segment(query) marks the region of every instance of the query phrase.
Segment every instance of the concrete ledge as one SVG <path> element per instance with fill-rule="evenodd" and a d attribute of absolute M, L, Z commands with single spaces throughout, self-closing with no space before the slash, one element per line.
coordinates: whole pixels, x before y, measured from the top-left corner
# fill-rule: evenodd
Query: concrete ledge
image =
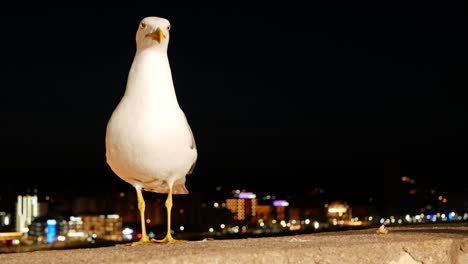
<path fill-rule="evenodd" d="M 121 246 L 87 249 L 60 250 L 5 254 L 0 255 L 0 263 L 85 263 L 89 264 L 96 263 L 208 263 L 316 263 L 357 263 L 361 264 L 372 263 L 400 264 L 431 263 L 468 263 L 468 225 L 464 224 L 453 225 L 390 227 L 388 234 L 377 234 L 375 229 L 340 232 L 333 232 L 279 237 L 227 240 L 213 240 L 193 241 L 175 244 L 148 244 L 137 246 Z"/>

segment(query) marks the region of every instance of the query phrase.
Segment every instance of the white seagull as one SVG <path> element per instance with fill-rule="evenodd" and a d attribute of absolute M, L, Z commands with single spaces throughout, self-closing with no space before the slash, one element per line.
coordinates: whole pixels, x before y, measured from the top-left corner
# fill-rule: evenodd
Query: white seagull
<path fill-rule="evenodd" d="M 106 134 L 106 156 L 107 162 L 113 171 L 121 178 L 135 187 L 138 199 L 138 206 L 141 218 L 142 238 L 137 244 L 150 242 L 146 233 L 144 213 L 145 205 L 142 190 L 168 194 L 165 204 L 167 211 L 167 233 L 164 239 L 153 241 L 160 242 L 177 242 L 171 235 L 171 218 L 172 194 L 188 194 L 185 184 L 186 175 L 191 174 L 194 168 L 197 158 L 197 151 L 194 137 L 185 115 L 178 103 L 174 87 L 167 53 L 169 38 L 170 23 L 167 19 L 159 17 L 146 17 L 140 22 L 136 35 L 136 53 L 128 75 L 125 93 L 112 115 L 107 125 Z"/>

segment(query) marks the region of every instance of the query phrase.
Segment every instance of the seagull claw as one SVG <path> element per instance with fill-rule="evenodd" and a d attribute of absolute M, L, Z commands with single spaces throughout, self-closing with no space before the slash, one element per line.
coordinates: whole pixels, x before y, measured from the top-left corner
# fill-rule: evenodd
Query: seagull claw
<path fill-rule="evenodd" d="M 182 243 L 187 241 L 185 240 L 177 240 L 171 237 L 167 237 L 166 235 L 166 237 L 160 240 L 153 239 L 149 240 L 154 243 Z"/>

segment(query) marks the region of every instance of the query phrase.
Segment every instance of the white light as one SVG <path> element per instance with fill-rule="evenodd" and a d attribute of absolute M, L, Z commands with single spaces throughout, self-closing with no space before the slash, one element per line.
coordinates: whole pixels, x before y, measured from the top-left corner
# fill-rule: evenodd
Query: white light
<path fill-rule="evenodd" d="M 21 232 L 24 233 L 28 233 L 29 229 L 30 228 L 24 227 L 22 229 L 21 227 Z"/>
<path fill-rule="evenodd" d="M 289 202 L 288 202 L 284 200 L 274 200 L 273 202 L 273 206 L 276 207 L 284 207 L 289 206 Z"/>
<path fill-rule="evenodd" d="M 84 232 L 79 232 L 69 231 L 67 235 L 70 237 L 84 237 Z"/>
<path fill-rule="evenodd" d="M 250 192 L 240 192 L 238 195 L 239 198 L 242 199 L 255 199 L 256 197 L 256 195 L 254 193 Z"/>
<path fill-rule="evenodd" d="M 232 227 L 231 229 L 234 233 L 238 233 L 239 231 L 239 226 L 234 226 L 236 227 Z"/>
<path fill-rule="evenodd" d="M 119 219 L 119 215 L 117 214 L 110 214 L 106 216 L 108 217 L 106 218 L 111 219 Z"/>
<path fill-rule="evenodd" d="M 319 228 L 319 222 L 315 221 L 313 223 L 314 228 L 317 229 Z"/>
<path fill-rule="evenodd" d="M 285 227 L 286 226 L 286 222 L 283 220 L 280 222 L 281 226 Z"/>
<path fill-rule="evenodd" d="M 133 233 L 134 231 L 133 230 L 129 228 L 125 228 L 122 232 L 123 235 L 129 235 Z"/>
<path fill-rule="evenodd" d="M 398 224 L 401 224 L 402 222 L 402 220 L 400 219 L 398 219 Z"/>
<path fill-rule="evenodd" d="M 92 236 L 94 238 L 98 237 L 97 236 L 97 234 L 93 233 Z"/>
<path fill-rule="evenodd" d="M 213 204 L 214 208 L 218 208 L 219 207 L 219 203 L 216 202 Z"/>
<path fill-rule="evenodd" d="M 82 220 L 82 218 L 80 217 L 70 216 L 70 221 L 81 222 Z"/>
<path fill-rule="evenodd" d="M 209 228 L 209 232 L 214 232 L 214 229 L 213 228 Z"/>
<path fill-rule="evenodd" d="M 4 225 L 8 226 L 10 222 L 9 220 L 9 216 L 5 216 L 4 219 Z"/>
<path fill-rule="evenodd" d="M 380 222 L 382 225 L 385 221 L 385 219 L 383 218 L 382 219 L 381 217 Z"/>
<path fill-rule="evenodd" d="M 305 222 L 305 224 L 310 224 L 310 219 L 306 219 Z"/>
<path fill-rule="evenodd" d="M 221 224 L 220 227 L 222 229 L 226 228 L 225 227 L 225 224 Z"/>
<path fill-rule="evenodd" d="M 48 219 L 50 220 L 47 220 L 47 225 L 56 225 L 56 220 L 52 219 Z"/>
<path fill-rule="evenodd" d="M 60 235 L 57 237 L 58 242 L 59 241 L 65 241 L 66 238 L 64 237 L 66 236 Z"/>
<path fill-rule="evenodd" d="M 348 210 L 345 208 L 334 208 L 332 207 L 328 209 L 328 212 L 331 213 L 344 213 Z"/>
<path fill-rule="evenodd" d="M 259 225 L 262 227 L 265 225 L 262 221 Z"/>
<path fill-rule="evenodd" d="M 372 215 L 371 217 L 370 215 L 368 218 L 369 221 L 372 221 L 373 219 Z"/>

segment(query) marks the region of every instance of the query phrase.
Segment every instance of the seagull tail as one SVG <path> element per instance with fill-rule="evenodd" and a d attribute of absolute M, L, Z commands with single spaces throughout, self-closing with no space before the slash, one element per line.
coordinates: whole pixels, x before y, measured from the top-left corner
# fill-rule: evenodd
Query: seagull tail
<path fill-rule="evenodd" d="M 173 187 L 173 194 L 187 194 L 189 193 L 185 185 L 185 183 L 175 183 Z"/>

